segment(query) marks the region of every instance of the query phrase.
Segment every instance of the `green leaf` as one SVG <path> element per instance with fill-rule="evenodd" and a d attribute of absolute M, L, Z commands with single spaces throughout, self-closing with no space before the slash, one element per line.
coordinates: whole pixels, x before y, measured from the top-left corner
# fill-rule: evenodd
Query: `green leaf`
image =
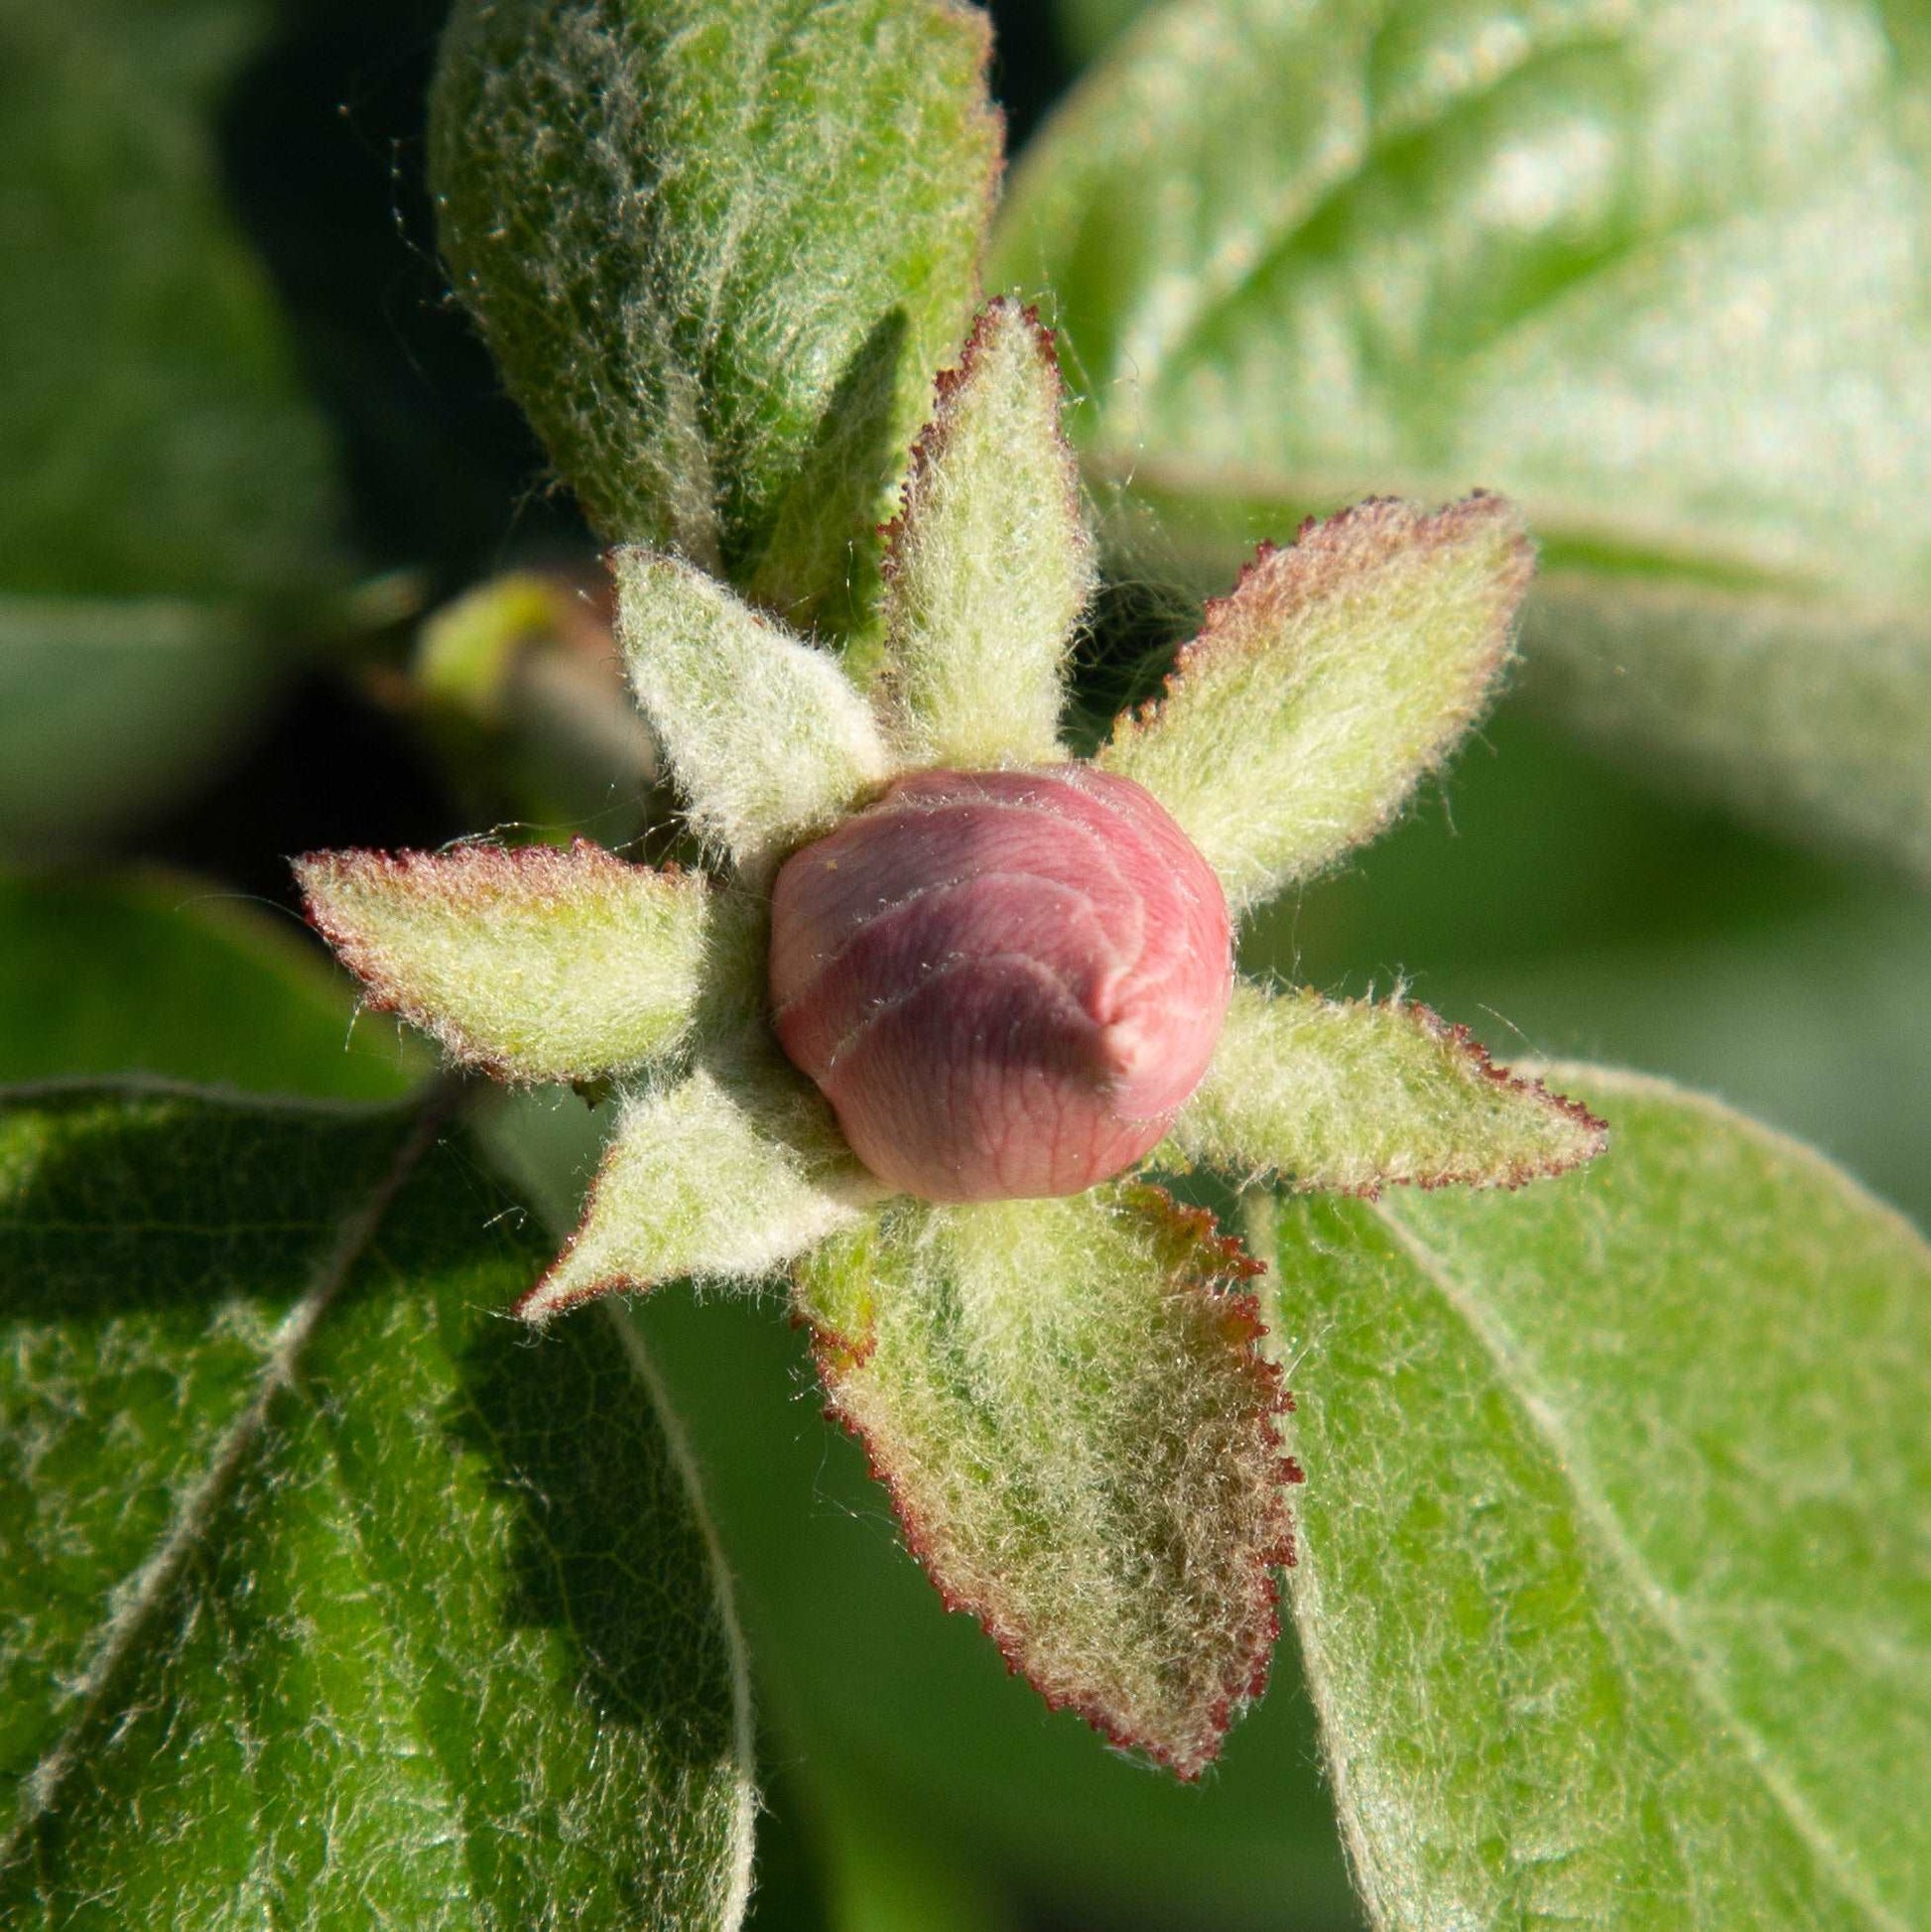
<path fill-rule="evenodd" d="M 834 823 L 887 776 L 891 759 L 870 707 L 836 659 L 767 621 L 705 574 L 675 559 L 631 547 L 611 556 L 619 596 L 617 633 L 633 687 L 690 806 L 694 829 L 755 871 Z"/>
<path fill-rule="evenodd" d="M 516 1305 L 521 1317 L 537 1326 L 581 1303 L 622 1290 L 646 1290 L 683 1275 L 713 1281 L 756 1282 L 829 1234 L 849 1227 L 881 1194 L 880 1185 L 857 1164 L 822 1097 L 788 1066 L 754 1069 L 738 1066 L 727 1080 L 704 1066 L 667 1091 L 631 1095 L 619 1112 L 577 1231 L 553 1265 Z"/>
<path fill-rule="evenodd" d="M 0 1121 L 0 1759 L 13 1794 L 0 1843 L 0 1913 L 11 1926 L 141 1925 L 735 1926 L 747 1887 L 751 1809 L 739 1661 L 702 1528 L 632 1347 L 600 1321 L 533 1346 L 495 1317 L 539 1255 L 457 1143 L 438 1144 L 431 1118 L 81 1092 L 13 1106 Z"/>
<path fill-rule="evenodd" d="M 1252 1269 L 1238 1250 L 1212 1238 L 1210 1217 L 1179 1212 L 1158 1190 L 1128 1187 L 1058 1199 L 938 1208 L 901 1199 L 876 1222 L 828 1243 L 798 1265 L 800 1308 L 816 1329 L 819 1366 L 837 1414 L 860 1439 L 891 1491 L 907 1538 L 949 1606 L 974 1614 L 1053 1706 L 1074 1708 L 1107 1736 L 1193 1778 L 1214 1758 L 1231 1718 L 1262 1690 L 1276 1630 L 1274 1566 L 1292 1558 L 1284 1485 L 1294 1473 L 1281 1459 L 1272 1419 L 1281 1399 L 1277 1379 L 1257 1355 L 1254 1303 L 1227 1286 Z"/>
<path fill-rule="evenodd" d="M 1509 654 L 1516 611 L 1533 568 L 1533 552 L 1510 505 L 1479 493 L 1429 516 L 1407 504 L 1375 499 L 1305 529 L 1290 550 L 1263 549 L 1229 595 L 1209 604 L 1201 633 L 1183 649 L 1159 705 L 1121 715 L 1097 762 L 1151 790 L 1218 871 L 1235 915 L 1324 867 L 1386 827 L 1423 777 L 1439 766 L 1485 708 Z"/>
<path fill-rule="evenodd" d="M 981 313 L 957 370 L 941 378 L 934 417 L 915 448 L 901 514 L 889 532 L 886 562 L 887 685 L 896 739 L 908 763 L 961 768 L 1055 762 L 1067 757 L 1058 730 L 1070 635 L 1094 587 L 1094 568 L 1076 467 L 1060 427 L 1063 391 L 1050 335 L 1016 303 L 997 302 Z"/>
<path fill-rule="evenodd" d="M 1377 1205 L 1303 1200 L 1278 1207 L 1278 1347 L 1296 1361 L 1294 1440 L 1308 1467 L 1294 1604 L 1355 1867 L 1379 1923 L 1422 1928 L 1561 1918 L 1598 1925 L 1904 1927 L 1931 1917 L 1931 1845 L 1921 1827 L 1931 1756 L 1931 1607 L 1923 1567 L 1931 1526 L 1931 1247 L 1811 1151 L 1658 1082 L 1564 1067 L 1555 1076 L 1614 1120 L 1612 1150 L 1587 1171 L 1513 1196 L 1391 1195 Z"/>
<path fill-rule="evenodd" d="M 1641 0 L 1630 6 L 1407 0 L 1174 0 L 1124 36 L 1029 151 L 1003 210 L 990 277 L 994 288 L 1050 289 L 1089 402 L 1075 429 L 1093 472 L 1177 515 L 1162 533 L 1123 516 L 1118 533 L 1138 572 L 1199 544 L 1227 565 L 1259 537 L 1373 488 L 1432 498 L 1480 482 L 1521 502 L 1552 563 L 1576 569 L 1596 606 L 1615 606 L 1632 575 L 1677 596 L 1719 589 L 1690 623 L 1663 611 L 1631 660 L 1551 587 L 1531 636 L 1563 672 L 1548 698 L 1628 743 L 1663 772 L 1727 794 L 1812 836 L 1856 836 L 1931 871 L 1931 339 L 1923 294 L 1931 229 L 1931 41 L 1915 11 L 1874 0 Z M 1611 712 L 1590 698 L 1623 670 L 1654 689 Z"/>
<path fill-rule="evenodd" d="M 1095 1747 L 1092 1731 L 1071 1713 L 1044 1716 L 1037 1692 L 1005 1670 L 994 1647 L 968 1618 L 946 1615 L 930 1583 L 901 1547 L 859 1445 L 818 1417 L 810 1345 L 773 1298 L 735 1294 L 696 1297 L 672 1289 L 629 1305 L 687 1427 L 734 1579 L 776 1746 L 814 1785 L 863 1769 L 865 1790 L 903 1822 L 994 1869 L 1010 1869 L 1033 1890 L 1180 1923 L 1271 1925 L 1288 1909 L 1294 1925 L 1331 1930 L 1358 1925 L 1292 1645 L 1278 1651 L 1268 1695 L 1229 1735 L 1214 1774 L 1192 1785 L 1146 1774 L 1142 1763 Z M 562 1239 L 576 1221 L 597 1149 L 596 1123 L 573 1095 L 515 1095 L 493 1123 L 491 1142 Z"/>
<path fill-rule="evenodd" d="M 266 9 L 232 0 L 94 1 L 59 13 L 14 6 L 0 23 L 0 254 L 9 266 L 0 281 L 0 445 L 9 459 L 0 522 L 0 839 L 39 851 L 120 822 L 195 777 L 265 698 L 288 645 L 265 627 L 264 612 L 295 610 L 332 578 L 336 485 L 325 427 L 301 392 L 270 286 L 223 207 L 213 125 L 224 88 L 265 32 Z"/>
<path fill-rule="evenodd" d="M 1583 1107 L 1493 1067 L 1472 1036 L 1414 1002 L 1329 1002 L 1304 987 L 1276 994 L 1237 978 L 1227 1020 L 1209 1075 L 1180 1116 L 1166 1145 L 1188 1161 L 1209 1164 L 1248 1180 L 1275 1173 L 1299 1188 L 1372 1194 L 1386 1184 L 1515 1186 L 1571 1168 L 1602 1151 L 1605 1128 Z"/>
<path fill-rule="evenodd" d="M 354 990 L 288 922 L 193 879 L 146 871 L 101 877 L 0 877 L 0 1083 L 132 1073 L 241 1090 L 366 1100 L 398 1097 L 427 1070 L 428 1055 L 376 1025 L 352 1029 Z"/>
<path fill-rule="evenodd" d="M 664 1062 L 686 1044 L 695 1029 L 710 952 L 713 894 L 702 876 L 631 864 L 580 838 L 570 847 L 469 845 L 436 853 L 313 853 L 294 864 L 312 919 L 366 987 L 365 1001 L 377 1011 L 394 1011 L 434 1034 L 452 1057 L 507 1079 L 553 1082 L 589 1079 Z"/>
<path fill-rule="evenodd" d="M 447 30 L 432 105 L 432 157 L 445 253 L 507 380 L 595 523 L 608 537 L 675 549 L 804 622 L 817 599 L 837 594 L 886 507 L 903 453 L 923 418 L 932 373 L 954 350 L 976 295 L 976 259 L 998 165 L 999 131 L 984 99 L 985 23 L 952 0 L 676 0 L 668 6 L 613 0 L 564 8 L 544 0 L 462 0 Z"/>

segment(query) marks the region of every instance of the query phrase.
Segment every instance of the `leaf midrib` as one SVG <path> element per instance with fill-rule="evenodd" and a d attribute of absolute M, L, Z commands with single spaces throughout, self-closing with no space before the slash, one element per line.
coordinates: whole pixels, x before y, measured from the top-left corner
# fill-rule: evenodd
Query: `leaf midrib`
<path fill-rule="evenodd" d="M 1779 1771 L 1771 1743 L 1743 1719 L 1713 1678 L 1684 1631 L 1670 1597 L 1626 1532 L 1594 1476 L 1593 1461 L 1566 1428 L 1561 1414 L 1546 1397 L 1530 1356 L 1434 1249 L 1380 1201 L 1368 1208 L 1405 1257 L 1461 1323 L 1493 1365 L 1498 1380 L 1550 1459 L 1571 1499 L 1579 1524 L 1605 1555 L 1677 1660 L 1685 1681 L 1722 1729 L 1768 1798 L 1842 1898 L 1881 1932 L 1912 1932 L 1908 1924 L 1871 1893 L 1842 1847 L 1799 1790 Z"/>
<path fill-rule="evenodd" d="M 254 1396 L 213 1447 L 204 1474 L 186 1496 L 148 1558 L 133 1572 L 119 1607 L 105 1620 L 98 1645 L 74 1683 L 72 1711 L 65 1725 L 21 1782 L 18 1811 L 0 1844 L 0 1871 L 14 1865 L 38 1824 L 53 1808 L 79 1758 L 79 1745 L 152 1616 L 163 1607 L 245 1469 L 250 1453 L 262 1437 L 273 1402 L 296 1380 L 305 1352 L 372 1242 L 398 1193 L 433 1146 L 453 1105 L 454 1088 L 445 1085 L 434 1092 L 366 1196 L 337 1220 L 335 1237 L 316 1267 L 310 1287 L 288 1311 L 261 1365 Z"/>

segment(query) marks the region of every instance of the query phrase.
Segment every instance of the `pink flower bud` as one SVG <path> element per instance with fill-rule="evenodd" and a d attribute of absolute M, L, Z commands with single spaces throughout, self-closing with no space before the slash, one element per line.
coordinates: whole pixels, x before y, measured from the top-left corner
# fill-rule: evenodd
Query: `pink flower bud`
<path fill-rule="evenodd" d="M 954 1201 L 1074 1194 L 1125 1169 L 1154 1147 L 1206 1072 L 1225 1015 L 1232 981 L 1229 914 L 1217 876 L 1160 805 L 1138 784 L 1078 764 L 1031 771 L 925 771 L 897 781 L 877 803 L 789 858 L 775 881 L 770 975 L 776 1030 L 787 1054 L 826 1093 L 857 1157 L 885 1183 L 929 1200 Z"/>

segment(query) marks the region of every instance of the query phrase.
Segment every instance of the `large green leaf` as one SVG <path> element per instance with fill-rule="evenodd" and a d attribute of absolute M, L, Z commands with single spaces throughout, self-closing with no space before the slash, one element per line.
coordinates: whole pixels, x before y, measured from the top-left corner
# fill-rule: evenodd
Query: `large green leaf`
<path fill-rule="evenodd" d="M 854 547 L 868 560 L 899 464 L 927 410 L 933 371 L 955 351 L 976 291 L 976 257 L 998 164 L 998 130 L 984 99 L 985 24 L 957 0 L 460 0 L 446 35 L 433 104 L 432 151 L 446 255 L 507 380 L 595 524 L 610 538 L 674 548 L 801 620 L 845 592 Z"/>
<path fill-rule="evenodd" d="M 386 1019 L 355 1020 L 355 988 L 295 928 L 228 894 L 180 875 L 137 872 L 93 877 L 0 877 L 0 1081 L 14 1083 L 129 1073 L 246 1091 L 364 1100 L 398 1097 L 428 1069 L 429 1057 Z"/>
<path fill-rule="evenodd" d="M 0 1914 L 10 1926 L 733 1926 L 744 1907 L 752 1807 L 739 1661 L 679 1455 L 662 1432 L 635 1340 L 599 1317 L 535 1346 L 499 1318 L 544 1253 L 458 1141 L 438 1141 L 433 1117 L 73 1090 L 11 1104 L 0 1120 L 0 1760 L 11 1796 L 0 1832 Z"/>
<path fill-rule="evenodd" d="M 859 1781 L 907 1829 L 1023 1872 L 1031 1888 L 1066 1896 L 1088 1915 L 1101 1899 L 1174 1927 L 1283 1926 L 1302 1932 L 1356 1923 L 1291 1644 L 1278 1654 L 1266 1699 L 1232 1730 L 1214 1771 L 1190 1788 L 1104 1750 L 1072 1712 L 1048 1715 L 1033 1687 L 1011 1674 L 971 1617 L 945 1614 L 940 1598 L 905 1550 L 886 1499 L 856 1443 L 819 1417 L 824 1397 L 803 1332 L 788 1331 L 784 1305 L 736 1295 L 696 1297 L 675 1284 L 642 1300 L 635 1317 L 689 1432 L 738 1595 L 782 1760 L 813 1781 Z M 571 1093 L 519 1095 L 491 1136 L 560 1238 L 573 1226 L 596 1157 L 596 1129 Z"/>
<path fill-rule="evenodd" d="M 1075 427 L 1092 470 L 1165 513 L 1164 533 L 1128 511 L 1113 534 L 1139 563 L 1191 549 L 1221 572 L 1260 536 L 1283 537 L 1299 515 L 1371 490 L 1440 497 L 1482 483 L 1523 501 L 1552 566 L 1528 632 L 1548 701 L 1609 741 L 1644 748 L 1671 777 L 1715 788 L 1811 835 L 1849 834 L 1931 872 L 1931 179 L 1925 142 L 1931 45 L 1914 10 L 1867 0 L 1564 0 L 1526 13 L 1508 0 L 1173 0 L 1128 31 L 1027 155 L 1001 218 L 994 283 L 1051 290 L 1089 400 Z"/>
<path fill-rule="evenodd" d="M 297 611 L 328 577 L 336 507 L 331 456 L 322 420 L 301 393 L 269 284 L 223 209 L 213 127 L 223 91 L 267 28 L 267 8 L 234 0 L 92 0 L 56 10 L 9 4 L 0 14 L 0 440 L 9 478 L 0 498 L 0 839 L 40 848 L 116 821 L 193 777 L 268 692 L 288 642 L 262 623 L 264 610 Z"/>
<path fill-rule="evenodd" d="M 1931 1844 L 1923 1830 L 1923 1793 L 1931 1784 L 1931 1247 L 1812 1152 L 1660 1083 L 1564 1067 L 1553 1076 L 1611 1120 L 1611 1152 L 1588 1171 L 1511 1197 L 1393 1194 L 1377 1204 L 1299 1200 L 1277 1208 L 1279 1346 L 1294 1364 L 1297 1444 L 1308 1466 L 1295 1609 L 1357 1873 L 1380 1923 L 1429 1928 L 1560 1918 L 1604 1926 L 1903 1927 L 1931 1918 Z"/>

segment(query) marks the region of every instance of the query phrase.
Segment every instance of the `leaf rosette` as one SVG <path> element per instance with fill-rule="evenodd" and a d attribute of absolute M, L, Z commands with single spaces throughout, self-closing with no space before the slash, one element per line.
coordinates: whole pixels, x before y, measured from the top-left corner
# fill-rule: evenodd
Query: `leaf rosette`
<path fill-rule="evenodd" d="M 1485 708 L 1505 669 L 1533 552 L 1513 509 L 1482 493 L 1436 511 L 1369 501 L 1261 553 L 1182 651 L 1160 700 L 1120 718 L 1094 760 L 1076 760 L 1061 735 L 1069 657 L 1094 578 L 1051 337 L 1029 311 L 1003 300 L 984 308 L 918 443 L 884 562 L 883 645 L 842 658 L 789 631 L 689 561 L 635 545 L 612 552 L 625 667 L 707 856 L 702 872 L 648 868 L 592 846 L 310 855 L 297 863 L 313 919 L 382 1006 L 434 1032 L 451 1058 L 515 1083 L 611 1080 L 622 1097 L 579 1231 L 517 1308 L 539 1325 L 597 1297 L 683 1278 L 747 1286 L 786 1270 L 836 1415 L 859 1436 L 945 1601 L 973 1613 L 1050 1700 L 1190 1778 L 1263 1685 L 1277 1626 L 1275 1569 L 1293 1558 L 1279 1369 L 1265 1356 L 1246 1253 L 1132 1170 L 1211 1167 L 1232 1180 L 1370 1195 L 1388 1182 L 1510 1187 L 1589 1159 L 1605 1131 L 1585 1109 L 1491 1067 L 1477 1045 L 1411 1002 L 1344 1003 L 1231 975 L 1229 924 L 1380 832 Z M 860 984 L 844 1018 L 859 1032 L 901 1006 L 937 1017 L 894 1043 L 894 1104 L 942 1116 L 944 1160 L 858 1156 L 908 1114 L 862 1109 L 772 1011 L 800 856 L 858 874 L 814 939 L 813 971 Z M 1094 1157 L 998 1161 L 1027 1137 L 1118 1123 L 1134 1126 Z M 1138 1005 L 1118 990 L 1207 900 L 1193 947 Z M 1165 1088 L 1140 1063 L 1183 1034 L 1199 1060 Z M 1091 984 L 1049 951 L 1079 948 L 1083 920 L 1101 936 Z M 954 1187 L 967 1141 L 1010 1183 Z M 912 935 L 877 940 L 872 905 L 918 912 Z M 990 962 L 1041 993 L 985 995 Z M 1098 1044 L 1076 1066 L 1061 1050 L 1084 1027 Z M 1104 826 L 1132 817 L 1133 863 Z"/>

